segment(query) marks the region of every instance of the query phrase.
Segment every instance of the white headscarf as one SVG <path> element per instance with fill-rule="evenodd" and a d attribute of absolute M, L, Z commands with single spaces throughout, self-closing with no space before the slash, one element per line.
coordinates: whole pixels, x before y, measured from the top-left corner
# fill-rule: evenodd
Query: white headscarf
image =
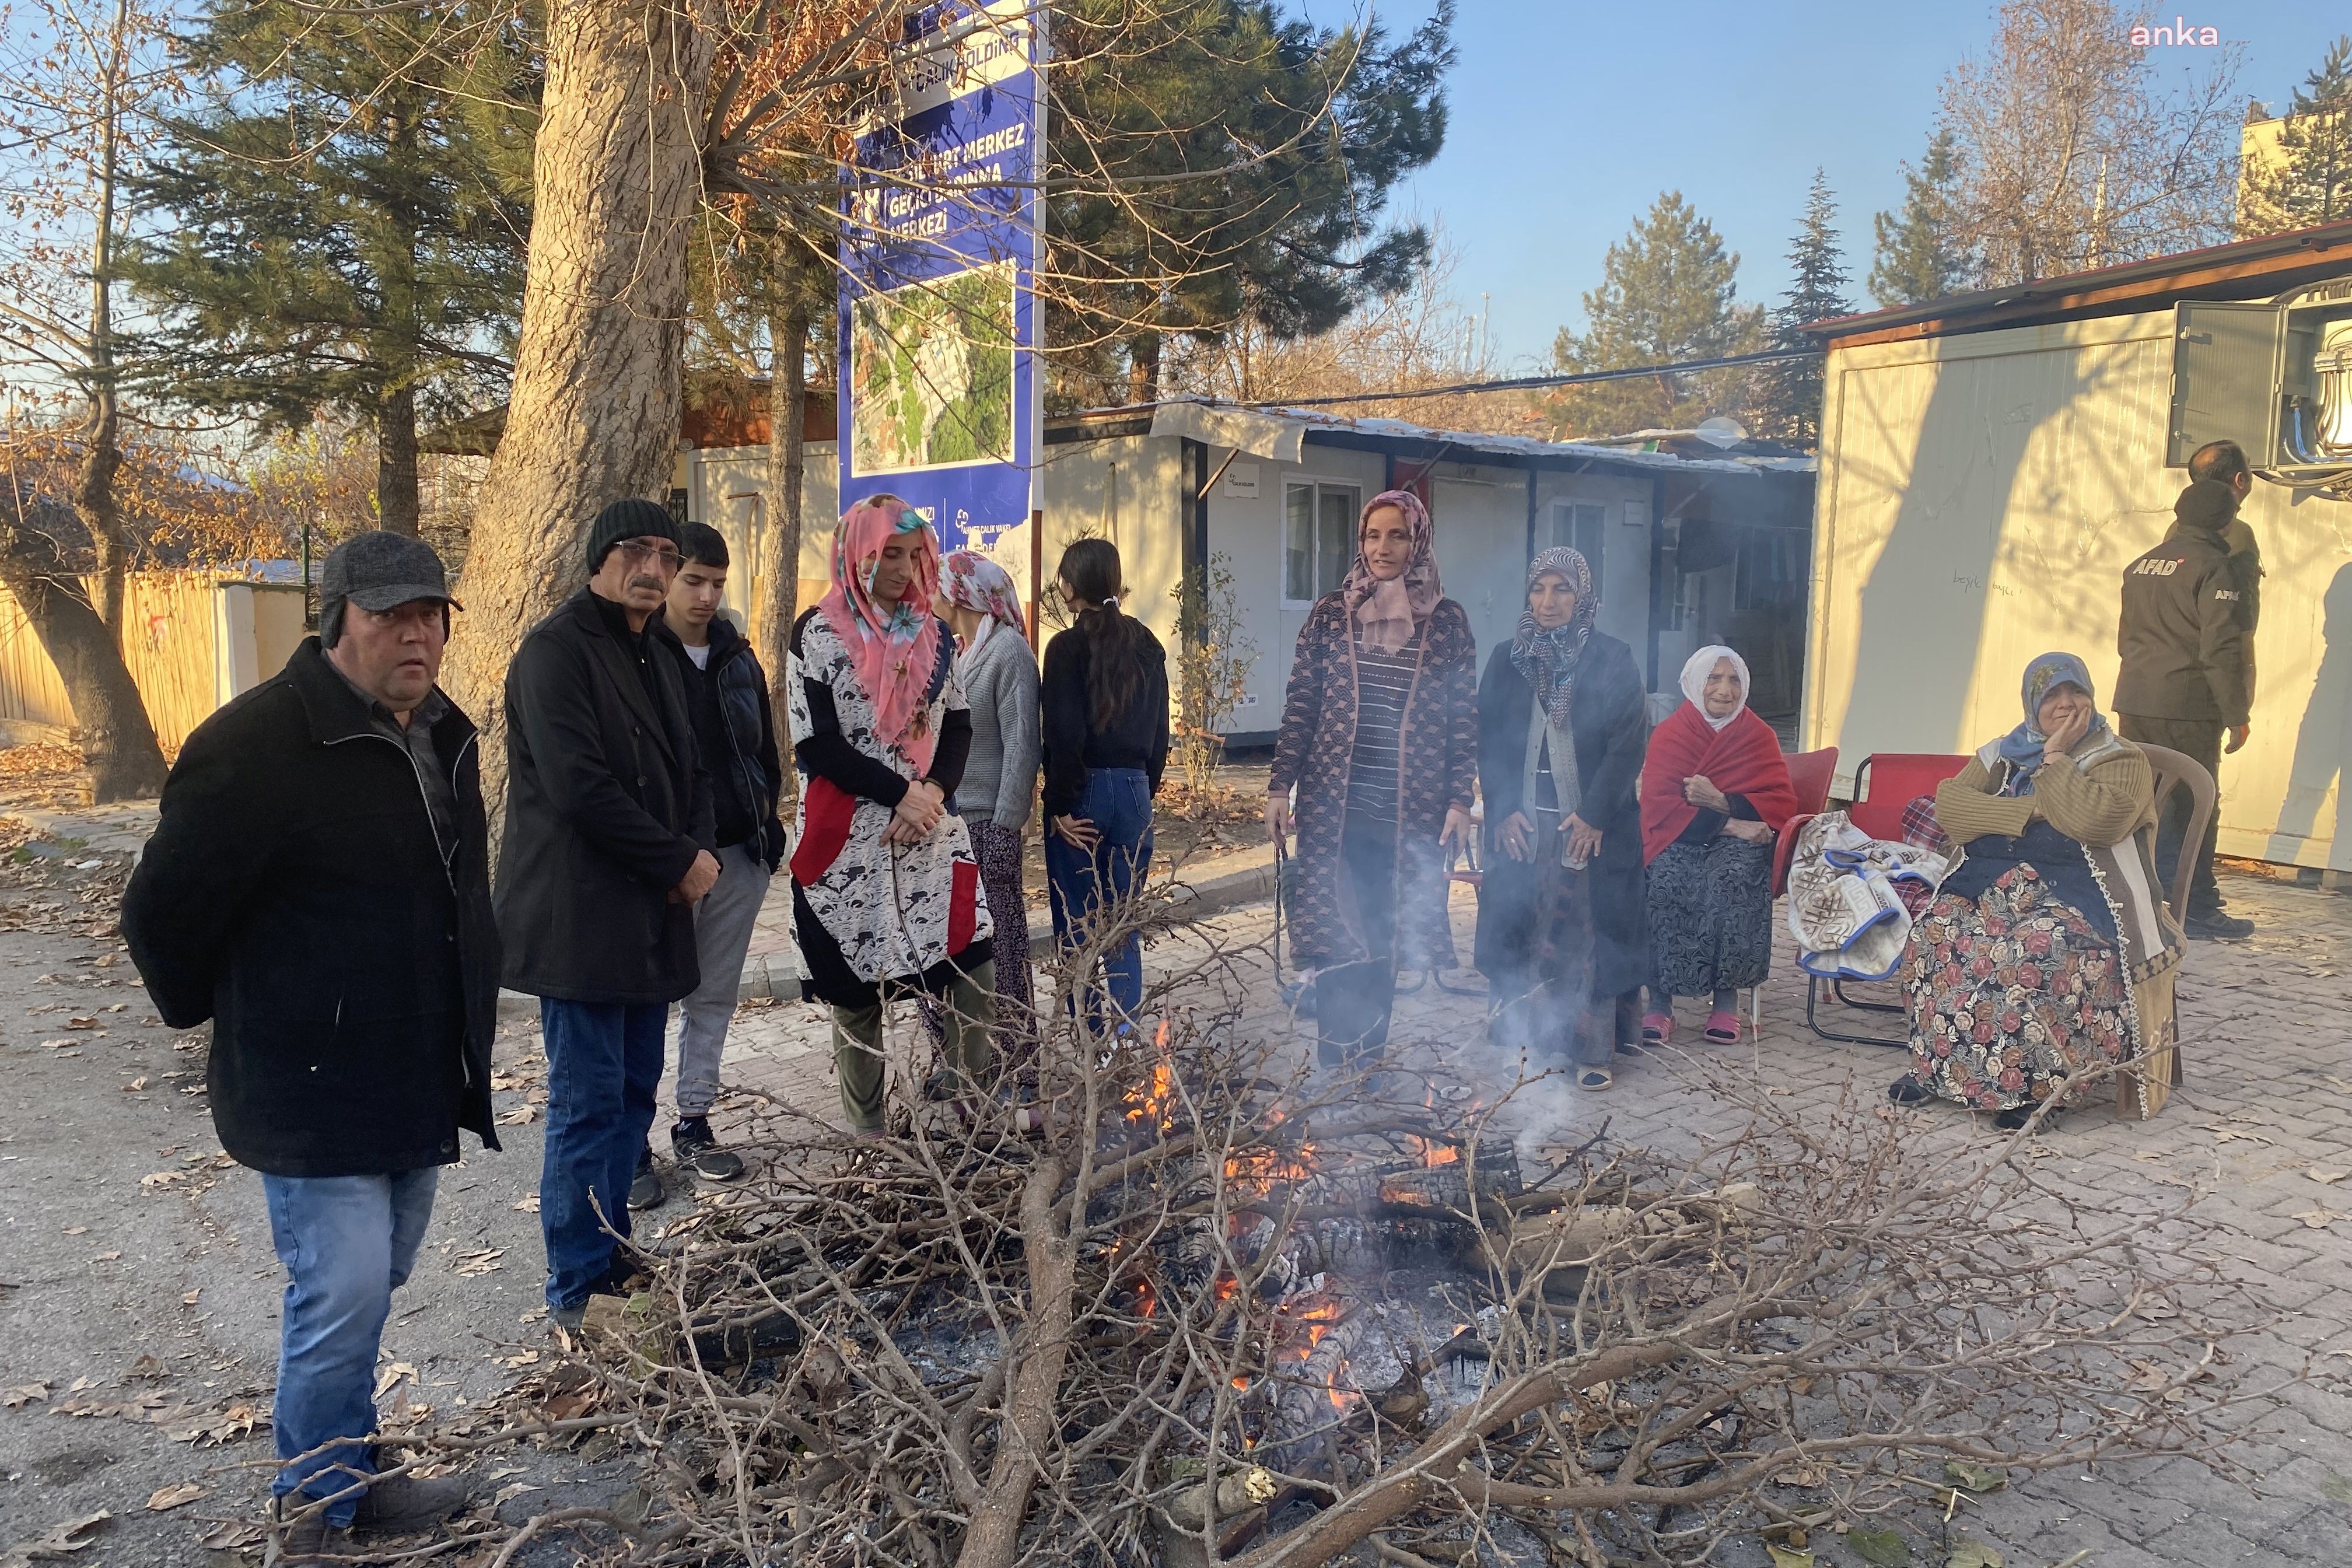
<path fill-rule="evenodd" d="M 1741 656 L 1730 647 L 1718 645 L 1699 648 L 1686 662 L 1680 678 L 1680 689 L 1702 718 L 1718 733 L 1735 721 L 1745 707 L 1751 686 L 1750 671 Z M 1719 659 L 1728 658 L 1739 682 L 1740 705 L 1720 719 L 1707 711 L 1704 700 L 1705 683 Z"/>

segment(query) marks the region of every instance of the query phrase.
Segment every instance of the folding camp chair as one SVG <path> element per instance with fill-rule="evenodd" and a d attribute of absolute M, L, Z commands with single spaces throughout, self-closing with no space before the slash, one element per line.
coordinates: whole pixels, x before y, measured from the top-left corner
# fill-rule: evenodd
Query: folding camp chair
<path fill-rule="evenodd" d="M 1863 796 L 1848 810 L 1851 822 L 1872 838 L 1901 841 L 1904 812 L 1908 804 L 1959 773 L 1970 759 L 1966 754 L 1911 753 L 1874 753 L 1858 765 L 1855 776 L 1855 794 Z M 1828 979 L 1808 974 L 1806 1022 L 1817 1037 L 1833 1041 L 1908 1048 L 1908 1035 L 1895 1038 L 1837 1031 L 1825 1027 L 1818 1017 L 1818 1004 L 1824 988 L 1842 1005 L 1863 1012 L 1903 1015 L 1904 1004 L 1870 1001 L 1848 995 L 1843 978 Z"/>

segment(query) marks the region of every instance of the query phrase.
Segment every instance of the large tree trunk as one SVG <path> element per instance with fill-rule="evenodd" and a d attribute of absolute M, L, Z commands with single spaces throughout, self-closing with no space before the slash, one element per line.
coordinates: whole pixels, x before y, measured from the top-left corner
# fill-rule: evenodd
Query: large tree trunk
<path fill-rule="evenodd" d="M 769 674 L 772 708 L 780 715 L 786 711 L 786 662 L 791 627 L 797 616 L 805 468 L 806 346 L 811 323 L 808 307 L 796 276 L 791 303 L 782 315 L 772 320 L 771 434 L 765 537 L 760 542 L 759 576 L 761 589 L 754 643 Z M 787 765 L 783 786 L 788 795 L 797 789 L 797 773 Z M 779 737 L 788 753 L 792 738 Z"/>
<path fill-rule="evenodd" d="M 35 570 L 12 554 L 0 552 L 0 579 L 15 595 L 61 679 L 75 714 L 75 737 L 92 775 L 92 800 L 98 803 L 157 795 L 167 770 L 142 699 L 127 669 L 116 640 L 75 584 Z"/>
<path fill-rule="evenodd" d="M 585 531 L 596 510 L 617 498 L 665 496 L 675 462 L 680 427 L 688 228 L 699 193 L 700 142 L 714 47 L 702 0 L 553 0 L 548 13 L 546 87 L 534 157 L 535 206 L 513 383 L 505 430 L 483 486 L 457 597 L 466 605 L 444 671 L 450 691 L 482 728 L 483 790 L 495 813 L 502 809 L 506 770 L 502 678 L 525 633 L 585 582 Z"/>
<path fill-rule="evenodd" d="M 380 527 L 387 531 L 413 537 L 419 532 L 420 506 L 415 393 L 410 384 L 387 393 L 379 406 L 377 420 L 378 451 L 377 499 Z"/>
<path fill-rule="evenodd" d="M 129 555 L 120 508 L 113 487 L 121 465 L 119 405 L 111 380 L 111 355 L 101 352 L 92 356 L 101 362 L 95 366 L 82 436 L 83 446 L 73 494 L 73 508 L 89 535 L 100 589 L 96 609 L 104 628 L 119 647 L 121 633 Z"/>

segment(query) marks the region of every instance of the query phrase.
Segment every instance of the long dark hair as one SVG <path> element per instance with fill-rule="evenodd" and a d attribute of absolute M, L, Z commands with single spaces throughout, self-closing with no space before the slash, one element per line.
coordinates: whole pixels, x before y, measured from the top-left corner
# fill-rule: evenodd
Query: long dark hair
<path fill-rule="evenodd" d="M 1147 633 L 1141 623 L 1121 612 L 1118 600 L 1124 591 L 1121 561 L 1115 543 L 1097 538 L 1076 541 L 1066 549 L 1057 567 L 1057 576 L 1068 584 L 1077 597 L 1076 627 L 1086 638 L 1089 655 L 1087 682 L 1095 728 L 1109 729 L 1126 706 L 1135 700 L 1144 685 Z"/>

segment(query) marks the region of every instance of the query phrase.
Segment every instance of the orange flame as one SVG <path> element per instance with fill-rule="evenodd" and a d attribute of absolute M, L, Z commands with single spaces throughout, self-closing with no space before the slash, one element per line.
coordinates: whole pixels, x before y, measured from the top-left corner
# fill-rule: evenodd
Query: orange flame
<path fill-rule="evenodd" d="M 1407 1135 L 1408 1151 L 1426 1168 L 1433 1168 L 1460 1163 L 1462 1156 L 1460 1149 L 1450 1143 Z"/>

